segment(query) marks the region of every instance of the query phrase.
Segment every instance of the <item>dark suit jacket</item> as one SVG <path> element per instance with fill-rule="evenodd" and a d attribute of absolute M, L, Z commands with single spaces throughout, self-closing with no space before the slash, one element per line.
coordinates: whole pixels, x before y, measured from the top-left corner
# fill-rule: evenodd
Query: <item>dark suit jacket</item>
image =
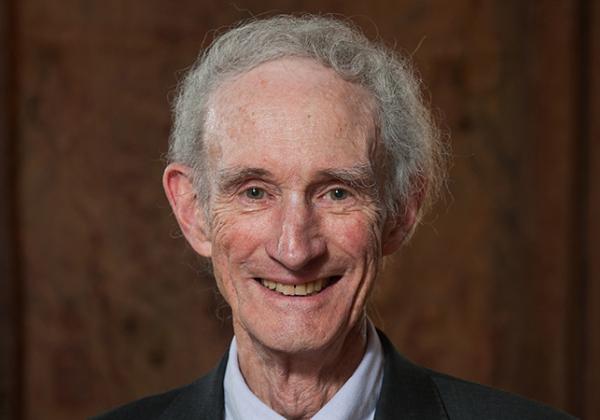
<path fill-rule="evenodd" d="M 379 332 L 385 357 L 383 382 L 380 396 L 376 409 L 375 420 L 395 419 L 426 420 L 535 420 L 566 420 L 575 418 L 536 402 L 501 391 L 441 374 L 415 365 L 399 354 L 385 335 Z M 148 397 L 126 405 L 95 418 L 95 420 L 165 420 L 169 419 L 188 420 L 215 420 L 224 418 L 224 399 L 223 382 L 227 360 L 227 353 L 215 369 L 191 384 L 160 395 Z"/>

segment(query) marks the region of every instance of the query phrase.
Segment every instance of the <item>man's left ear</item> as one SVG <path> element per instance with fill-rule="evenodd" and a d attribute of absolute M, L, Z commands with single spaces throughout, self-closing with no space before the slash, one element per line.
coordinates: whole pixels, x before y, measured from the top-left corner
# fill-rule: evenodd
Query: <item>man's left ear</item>
<path fill-rule="evenodd" d="M 404 210 L 398 215 L 387 220 L 385 224 L 382 241 L 382 251 L 383 255 L 390 255 L 397 251 L 405 241 L 409 238 L 413 231 L 418 220 L 418 216 L 422 201 L 422 194 L 414 194 L 404 206 Z"/>

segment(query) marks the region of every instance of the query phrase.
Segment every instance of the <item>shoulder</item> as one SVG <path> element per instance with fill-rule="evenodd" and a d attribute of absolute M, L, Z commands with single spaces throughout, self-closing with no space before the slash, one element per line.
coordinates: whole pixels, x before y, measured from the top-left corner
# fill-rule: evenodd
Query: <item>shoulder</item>
<path fill-rule="evenodd" d="M 453 377 L 415 365 L 399 353 L 385 335 L 379 331 L 379 335 L 384 353 L 384 375 L 378 408 L 381 414 L 378 419 L 394 418 L 395 413 L 409 413 L 414 418 L 461 420 L 477 420 L 481 419 L 492 420 L 572 420 L 576 418 L 540 403 L 503 391 Z"/>
<path fill-rule="evenodd" d="M 149 420 L 158 419 L 175 400 L 194 384 L 189 385 L 175 389 L 159 394 L 146 397 L 126 404 L 113 409 L 103 414 L 91 418 L 91 420 L 124 420 L 145 419 Z"/>
<path fill-rule="evenodd" d="M 160 394 L 143 398 L 116 408 L 91 419 L 92 420 L 152 420 L 180 418 L 209 419 L 216 419 L 223 418 L 224 410 L 223 378 L 227 362 L 227 351 L 218 366 L 207 374 L 188 385 Z"/>
<path fill-rule="evenodd" d="M 435 372 L 425 369 L 428 373 L 437 390 L 448 415 L 449 419 L 486 419 L 493 420 L 510 419 L 533 420 L 574 420 L 575 417 L 538 402 L 507 392 Z"/>

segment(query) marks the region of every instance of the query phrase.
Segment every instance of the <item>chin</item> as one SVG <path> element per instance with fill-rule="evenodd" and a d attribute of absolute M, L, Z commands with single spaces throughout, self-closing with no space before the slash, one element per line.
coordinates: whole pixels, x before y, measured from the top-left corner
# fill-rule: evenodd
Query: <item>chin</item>
<path fill-rule="evenodd" d="M 253 342 L 271 351 L 294 355 L 317 353 L 322 352 L 343 341 L 348 333 L 349 327 L 343 319 L 336 319 L 330 316 L 326 319 L 319 317 L 311 317 L 305 318 L 297 314 L 272 318 L 267 321 L 263 318 L 257 319 L 248 319 L 246 323 L 237 322 L 236 336 L 239 337 L 240 331 L 237 329 L 242 329 L 244 335 L 248 336 Z"/>

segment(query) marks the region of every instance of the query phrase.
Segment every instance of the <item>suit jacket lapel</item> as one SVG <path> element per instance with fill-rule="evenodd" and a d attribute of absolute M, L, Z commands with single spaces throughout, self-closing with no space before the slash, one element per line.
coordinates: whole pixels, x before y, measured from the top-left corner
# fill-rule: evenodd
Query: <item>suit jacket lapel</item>
<path fill-rule="evenodd" d="M 181 393 L 169 406 L 161 416 L 160 420 L 176 419 L 181 420 L 220 420 L 224 419 L 224 398 L 223 381 L 229 352 L 225 352 L 224 356 L 217 367 L 207 374 L 183 389 Z"/>
<path fill-rule="evenodd" d="M 411 419 L 436 420 L 447 419 L 446 413 L 435 386 L 426 370 L 413 364 L 398 353 L 394 348 L 392 344 L 382 332 L 378 330 L 384 353 L 384 374 L 382 387 L 375 414 L 375 420 L 396 419 Z"/>

